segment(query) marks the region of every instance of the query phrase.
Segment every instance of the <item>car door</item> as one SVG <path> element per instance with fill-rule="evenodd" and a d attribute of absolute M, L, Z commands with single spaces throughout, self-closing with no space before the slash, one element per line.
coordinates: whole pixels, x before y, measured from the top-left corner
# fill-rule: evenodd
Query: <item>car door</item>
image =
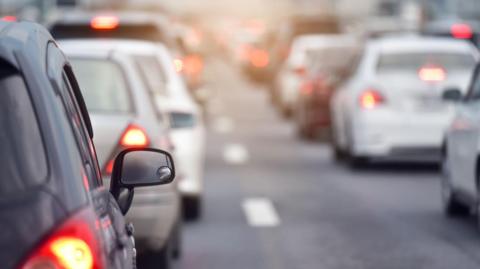
<path fill-rule="evenodd" d="M 475 198 L 477 191 L 477 160 L 479 152 L 478 147 L 480 139 L 480 83 L 479 68 L 477 68 L 468 93 L 463 102 L 458 105 L 457 114 L 451 126 L 448 137 L 447 152 L 448 152 L 453 182 L 456 188 L 470 196 L 470 198 Z"/>
<path fill-rule="evenodd" d="M 86 123 L 90 121 L 75 78 L 71 69 L 62 53 L 55 47 L 50 47 L 48 55 L 49 59 L 54 59 L 49 62 L 49 77 L 52 84 L 60 93 L 65 111 L 69 118 L 72 130 L 73 131 L 82 160 L 85 173 L 84 178 L 84 184 L 90 197 L 99 222 L 102 245 L 108 264 L 108 268 L 132 268 L 134 263 L 133 251 L 133 242 L 127 231 L 123 215 L 117 203 L 107 188 L 103 185 L 94 147 L 91 138 L 91 127 Z"/>

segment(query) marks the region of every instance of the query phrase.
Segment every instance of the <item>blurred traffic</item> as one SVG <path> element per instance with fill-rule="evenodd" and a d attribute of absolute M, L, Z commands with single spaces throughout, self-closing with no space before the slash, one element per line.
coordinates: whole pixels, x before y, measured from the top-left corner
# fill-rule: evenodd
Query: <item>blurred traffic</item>
<path fill-rule="evenodd" d="M 1 252 L 2 268 L 42 269 L 173 268 L 477 268 L 480 264 L 480 184 L 480 3 L 476 0 L 453 0 L 223 1 L 92 0 L 22 1 L 0 0 L 0 106 L 2 178 L 0 204 Z"/>

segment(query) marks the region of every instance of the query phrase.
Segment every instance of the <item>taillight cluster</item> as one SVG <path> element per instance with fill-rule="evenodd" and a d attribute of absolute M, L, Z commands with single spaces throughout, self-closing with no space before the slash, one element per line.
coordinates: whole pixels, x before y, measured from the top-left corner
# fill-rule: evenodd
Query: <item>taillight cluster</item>
<path fill-rule="evenodd" d="M 29 255 L 26 261 L 21 265 L 20 269 L 100 269 L 104 268 L 104 261 L 100 251 L 99 245 L 96 233 L 95 222 L 95 218 L 92 212 L 84 210 L 69 219 L 40 244 L 33 253 Z"/>
<path fill-rule="evenodd" d="M 366 109 L 373 109 L 377 107 L 385 102 L 385 100 L 383 96 L 379 91 L 373 89 L 369 89 L 365 91 L 360 95 L 360 104 L 361 108 Z"/>
<path fill-rule="evenodd" d="M 109 161 L 104 165 L 103 173 L 107 175 L 111 175 L 113 168 L 116 155 L 121 151 L 125 149 L 132 148 L 144 148 L 149 147 L 150 141 L 144 129 L 139 126 L 135 124 L 130 124 L 125 130 L 120 138 L 119 142 L 117 147 L 113 153 Z"/>

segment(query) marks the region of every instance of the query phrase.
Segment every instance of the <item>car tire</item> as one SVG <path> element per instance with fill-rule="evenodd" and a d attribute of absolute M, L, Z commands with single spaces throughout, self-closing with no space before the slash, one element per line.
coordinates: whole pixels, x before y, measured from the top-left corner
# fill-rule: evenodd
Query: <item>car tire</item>
<path fill-rule="evenodd" d="M 370 160 L 368 157 L 364 156 L 355 156 L 349 155 L 349 164 L 351 168 L 355 169 L 359 169 L 363 168 L 368 164 Z"/>
<path fill-rule="evenodd" d="M 178 221 L 178 223 L 175 227 L 175 229 L 173 235 L 173 247 L 172 252 L 173 258 L 177 259 L 181 258 L 182 254 L 183 254 L 182 250 L 183 246 L 182 241 L 183 243 L 182 236 L 182 228 L 181 221 Z"/>
<path fill-rule="evenodd" d="M 156 253 L 157 268 L 164 269 L 168 269 L 172 268 L 173 258 L 173 246 L 171 238 L 164 247 L 164 248 L 157 252 Z"/>
<path fill-rule="evenodd" d="M 462 203 L 457 199 L 450 180 L 450 172 L 447 164 L 446 163 L 446 157 L 443 157 L 442 162 L 442 173 L 441 186 L 442 202 L 443 210 L 446 216 L 451 217 L 459 217 L 468 215 L 470 211 L 468 206 Z"/>
<path fill-rule="evenodd" d="M 191 196 L 193 197 L 184 197 L 183 200 L 183 211 L 184 219 L 190 221 L 197 220 L 201 217 L 202 213 L 202 201 L 200 197 L 195 197 Z"/>

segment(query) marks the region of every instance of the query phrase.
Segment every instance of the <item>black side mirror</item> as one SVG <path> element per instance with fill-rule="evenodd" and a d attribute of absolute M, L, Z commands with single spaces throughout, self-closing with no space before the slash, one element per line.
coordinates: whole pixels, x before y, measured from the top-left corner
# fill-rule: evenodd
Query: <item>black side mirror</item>
<path fill-rule="evenodd" d="M 129 194 L 128 202 L 120 204 L 123 213 L 125 214 L 128 210 L 133 199 L 133 189 L 137 187 L 142 187 L 169 184 L 175 179 L 175 170 L 172 156 L 167 152 L 156 149 L 128 149 L 123 151 L 116 157 L 112 173 L 110 190 L 114 197 L 119 200 L 122 190 L 128 190 Z"/>
<path fill-rule="evenodd" d="M 444 91 L 442 95 L 442 99 L 445 101 L 456 102 L 458 102 L 462 100 L 462 93 L 459 89 L 455 88 L 449 88 Z"/>

